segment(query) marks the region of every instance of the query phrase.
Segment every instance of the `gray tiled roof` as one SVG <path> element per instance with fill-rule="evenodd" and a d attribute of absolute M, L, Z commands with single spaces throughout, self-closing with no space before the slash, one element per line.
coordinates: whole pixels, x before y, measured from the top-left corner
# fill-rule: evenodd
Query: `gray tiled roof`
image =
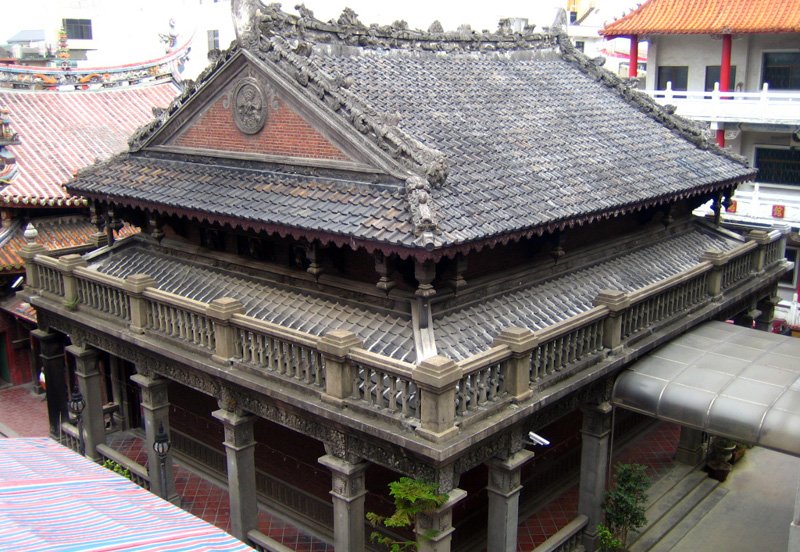
<path fill-rule="evenodd" d="M 537 331 L 591 309 L 598 293 L 606 289 L 631 292 L 689 269 L 697 264 L 703 252 L 710 249 L 729 250 L 741 243 L 719 236 L 696 230 L 678 235 L 641 249 L 596 264 L 551 280 L 488 300 L 474 306 L 454 312 L 434 321 L 437 347 L 440 353 L 457 360 L 462 359 L 488 348 L 496 336 L 506 327 L 517 326 Z"/>
<path fill-rule="evenodd" d="M 248 316 L 318 336 L 335 329 L 350 330 L 363 340 L 368 350 L 410 362 L 415 360 L 415 348 L 411 323 L 406 319 L 271 286 L 220 270 L 203 267 L 169 256 L 159 254 L 140 246 L 127 246 L 116 249 L 113 255 L 105 256 L 90 264 L 89 268 L 120 278 L 142 273 L 148 274 L 156 280 L 158 289 L 206 303 L 222 297 L 230 297 L 241 301 Z"/>
<path fill-rule="evenodd" d="M 435 246 L 445 247 L 483 240 L 503 239 L 510 234 L 542 232 L 640 207 L 708 193 L 754 177 L 754 171 L 715 147 L 695 125 L 674 116 L 577 52 L 562 35 L 439 35 L 363 27 L 359 23 L 327 24 L 303 15 L 301 21 L 270 6 L 260 23 L 261 39 L 228 51 L 158 119 L 138 132 L 131 142 L 134 153 L 84 171 L 70 187 L 71 192 L 114 201 L 188 208 L 215 216 L 289 227 L 297 236 L 308 230 L 363 239 L 378 248 L 384 243 L 416 249 L 423 245 L 418 234 L 431 226 L 436 232 Z M 269 66 L 302 101 L 313 102 L 354 141 L 365 141 L 396 161 L 404 174 L 425 177 L 432 185 L 428 227 L 419 226 L 414 193 L 404 198 L 401 180 L 397 192 L 369 192 L 370 183 L 337 182 L 270 172 L 257 176 L 200 162 L 172 165 L 162 160 L 132 161 L 178 112 L 184 117 L 211 78 L 238 60 L 244 50 Z M 152 166 L 151 170 L 130 167 L 137 161 Z M 271 180 L 285 191 L 275 195 Z M 281 204 L 291 198 L 302 205 Z M 370 217 L 358 211 L 368 206 Z"/>

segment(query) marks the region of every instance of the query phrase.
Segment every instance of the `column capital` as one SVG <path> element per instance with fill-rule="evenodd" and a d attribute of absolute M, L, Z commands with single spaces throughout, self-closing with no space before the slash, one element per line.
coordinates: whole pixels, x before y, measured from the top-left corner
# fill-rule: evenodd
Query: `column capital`
<path fill-rule="evenodd" d="M 318 462 L 326 467 L 336 474 L 340 474 L 346 476 L 352 476 L 364 471 L 368 467 L 369 463 L 365 461 L 357 462 L 351 462 L 333 455 L 327 454 L 318 459 Z"/>
<path fill-rule="evenodd" d="M 128 276 L 124 281 L 123 286 L 125 290 L 132 294 L 141 294 L 149 287 L 156 287 L 157 283 L 155 279 L 146 274 L 139 273 Z"/>
<path fill-rule="evenodd" d="M 326 356 L 331 357 L 340 362 L 343 362 L 350 349 L 359 347 L 363 347 L 363 342 L 352 332 L 345 330 L 338 329 L 328 332 L 318 340 L 317 346 L 318 350 Z"/>
<path fill-rule="evenodd" d="M 507 459 L 495 458 L 491 458 L 486 463 L 490 468 L 508 471 L 513 471 L 519 468 L 535 457 L 535 453 L 526 449 L 522 449 L 510 455 Z"/>
<path fill-rule="evenodd" d="M 412 379 L 421 387 L 434 391 L 445 390 L 455 386 L 462 376 L 461 370 L 453 360 L 443 356 L 438 355 L 422 361 L 412 370 Z"/>
<path fill-rule="evenodd" d="M 130 375 L 130 379 L 142 387 L 147 388 L 155 387 L 168 384 L 168 380 L 156 375 L 152 376 L 145 375 L 140 373 Z"/>
<path fill-rule="evenodd" d="M 219 321 L 227 321 L 231 319 L 234 314 L 239 314 L 244 312 L 244 308 L 241 302 L 236 299 L 228 297 L 221 297 L 223 298 L 214 299 L 206 308 L 207 315 L 213 319 Z"/>
<path fill-rule="evenodd" d="M 530 352 L 538 343 L 538 338 L 533 331 L 525 328 L 512 326 L 504 329 L 499 334 L 494 340 L 492 346 L 501 345 L 507 345 L 514 354 L 522 354 Z"/>
<path fill-rule="evenodd" d="M 617 290 L 606 289 L 599 292 L 592 303 L 596 306 L 606 306 L 613 314 L 629 308 L 630 304 L 630 299 L 627 293 Z"/>
<path fill-rule="evenodd" d="M 61 270 L 68 272 L 72 272 L 74 268 L 87 265 L 86 261 L 81 255 L 77 254 L 70 254 L 62 256 L 58 259 Z"/>

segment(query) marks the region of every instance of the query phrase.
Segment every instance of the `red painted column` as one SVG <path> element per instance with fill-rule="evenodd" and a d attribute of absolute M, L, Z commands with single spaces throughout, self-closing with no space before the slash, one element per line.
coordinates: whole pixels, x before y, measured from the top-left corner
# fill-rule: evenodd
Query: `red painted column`
<path fill-rule="evenodd" d="M 731 34 L 723 34 L 720 73 L 720 92 L 726 92 L 730 91 L 730 76 L 731 60 L 732 38 Z M 725 145 L 724 129 L 718 129 L 716 134 L 717 142 L 720 147 L 724 147 Z"/>
<path fill-rule="evenodd" d="M 638 35 L 630 35 L 629 69 L 629 78 L 633 78 L 637 77 L 638 73 Z"/>

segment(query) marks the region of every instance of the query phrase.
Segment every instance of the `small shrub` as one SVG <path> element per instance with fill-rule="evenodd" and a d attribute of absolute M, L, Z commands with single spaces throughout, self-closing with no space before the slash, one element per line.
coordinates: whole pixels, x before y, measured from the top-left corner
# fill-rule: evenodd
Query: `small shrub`
<path fill-rule="evenodd" d="M 645 506 L 647 499 L 646 492 L 650 485 L 650 480 L 645 474 L 646 466 L 639 464 L 618 464 L 615 469 L 615 486 L 607 493 L 604 503 L 605 518 L 608 528 L 615 538 L 619 539 L 623 549 L 627 544 L 629 530 L 641 528 L 647 523 Z"/>
<path fill-rule="evenodd" d="M 131 474 L 129 469 L 110 459 L 106 459 L 103 463 L 102 466 L 130 480 L 131 478 Z"/>
<path fill-rule="evenodd" d="M 447 501 L 449 495 L 438 493 L 438 485 L 421 481 L 406 477 L 402 477 L 397 481 L 389 483 L 390 495 L 394 499 L 395 511 L 390 517 L 384 517 L 372 512 L 366 514 L 367 519 L 373 527 L 409 528 L 413 529 L 416 514 L 433 512 Z M 370 535 L 370 540 L 375 543 L 384 546 L 391 552 L 417 551 L 416 541 L 398 541 L 377 531 L 373 531 Z M 436 531 L 432 530 L 422 537 L 429 539 L 436 535 Z"/>
<path fill-rule="evenodd" d="M 597 532 L 599 548 L 600 552 L 616 552 L 622 549 L 622 541 L 614 536 L 610 529 L 602 524 L 597 525 Z"/>

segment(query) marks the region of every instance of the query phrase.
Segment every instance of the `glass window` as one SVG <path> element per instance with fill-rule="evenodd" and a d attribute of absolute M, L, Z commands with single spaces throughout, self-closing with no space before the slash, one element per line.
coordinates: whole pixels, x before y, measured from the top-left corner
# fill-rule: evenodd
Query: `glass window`
<path fill-rule="evenodd" d="M 721 82 L 721 66 L 706 66 L 705 83 L 705 91 L 713 91 L 715 83 Z M 730 71 L 729 90 L 733 90 L 736 85 L 736 67 L 731 65 Z"/>
<path fill-rule="evenodd" d="M 758 170 L 757 181 L 764 183 L 783 184 L 800 186 L 800 150 L 796 149 L 786 149 L 764 148 L 757 147 L 755 150 L 755 159 L 754 165 Z"/>
<path fill-rule="evenodd" d="M 575 48 L 580 51 L 583 52 L 584 52 L 585 44 L 585 42 L 583 41 L 576 41 L 575 44 Z"/>
<path fill-rule="evenodd" d="M 672 90 L 686 91 L 688 86 L 688 66 L 660 66 L 658 69 L 658 90 L 665 90 L 667 86 L 667 82 L 671 82 Z"/>
<path fill-rule="evenodd" d="M 772 52 L 763 54 L 763 62 L 762 83 L 768 83 L 769 89 L 776 90 L 800 90 L 800 52 Z"/>
<path fill-rule="evenodd" d="M 208 30 L 207 34 L 208 38 L 208 51 L 219 49 L 219 30 Z"/>
<path fill-rule="evenodd" d="M 62 24 L 67 34 L 68 39 L 88 40 L 92 40 L 92 24 L 90 19 L 63 19 Z"/>

